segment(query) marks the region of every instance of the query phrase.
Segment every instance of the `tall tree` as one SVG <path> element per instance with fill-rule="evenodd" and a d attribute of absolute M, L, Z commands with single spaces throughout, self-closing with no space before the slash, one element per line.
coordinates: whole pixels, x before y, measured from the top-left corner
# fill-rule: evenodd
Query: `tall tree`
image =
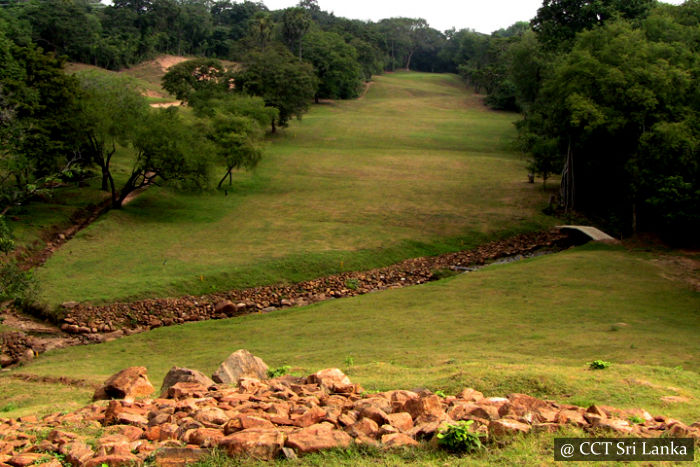
<path fill-rule="evenodd" d="M 311 18 L 307 10 L 301 7 L 295 7 L 284 10 L 282 17 L 282 35 L 285 42 L 290 48 L 296 47 L 300 62 L 303 58 L 303 39 L 310 27 L 311 23 Z"/>
<path fill-rule="evenodd" d="M 301 63 L 286 50 L 276 50 L 269 48 L 265 51 L 254 51 L 250 53 L 243 63 L 243 70 L 235 74 L 236 89 L 241 92 L 262 97 L 266 105 L 278 109 L 278 116 L 270 120 L 272 132 L 276 131 L 277 126 L 286 126 L 290 118 L 295 116 L 299 118 L 308 110 L 309 103 L 316 93 L 318 84 L 311 65 L 307 63 Z"/>
<path fill-rule="evenodd" d="M 112 197 L 116 199 L 116 188 L 110 164 L 118 146 L 129 147 L 147 116 L 148 105 L 134 81 L 126 76 L 114 75 L 88 71 L 78 74 L 83 95 L 81 102 L 84 119 L 82 151 L 83 156 L 100 167 L 102 174 L 101 190 L 112 192 Z"/>
<path fill-rule="evenodd" d="M 362 83 L 362 72 L 359 64 L 356 59 L 357 53 L 355 49 L 344 41 L 337 33 L 314 32 L 308 34 L 304 41 L 307 52 L 307 59 L 313 64 L 319 85 L 315 98 L 318 103 L 318 98 L 345 99 L 357 97 Z"/>

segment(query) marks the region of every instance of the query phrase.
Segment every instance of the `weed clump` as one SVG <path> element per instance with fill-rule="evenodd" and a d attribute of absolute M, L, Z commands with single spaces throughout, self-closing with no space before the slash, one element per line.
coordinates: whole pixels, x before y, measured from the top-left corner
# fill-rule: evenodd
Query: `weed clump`
<path fill-rule="evenodd" d="M 602 360 L 595 360 L 593 361 L 588 364 L 590 369 L 593 370 L 600 370 L 608 368 L 612 365 L 612 364 L 613 363 Z"/>
<path fill-rule="evenodd" d="M 481 434 L 471 431 L 469 426 L 473 424 L 473 420 L 459 422 L 448 426 L 437 434 L 438 446 L 448 451 L 458 453 L 470 453 L 485 449 L 484 445 L 481 442 Z"/>

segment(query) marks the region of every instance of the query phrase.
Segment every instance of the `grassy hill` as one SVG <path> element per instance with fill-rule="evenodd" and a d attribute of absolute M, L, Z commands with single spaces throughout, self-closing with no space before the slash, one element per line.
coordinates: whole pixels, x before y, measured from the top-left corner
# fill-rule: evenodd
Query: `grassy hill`
<path fill-rule="evenodd" d="M 425 387 L 451 394 L 469 385 L 493 397 L 517 391 L 578 405 L 609 404 L 624 408 L 640 407 L 688 422 L 697 421 L 700 410 L 700 321 L 698 293 L 692 289 L 671 255 L 662 261 L 654 254 L 617 247 L 590 245 L 557 254 L 489 268 L 425 285 L 334 301 L 262 315 L 162 328 L 109 343 L 51 351 L 25 367 L 0 376 L 0 408 L 9 416 L 74 408 L 87 403 L 92 393 L 87 389 L 40 383 L 22 383 L 11 377 L 17 373 L 73 377 L 97 383 L 126 366 L 145 365 L 156 387 L 171 365 L 187 366 L 211 373 L 230 352 L 246 347 L 273 366 L 291 365 L 295 374 L 307 374 L 323 367 L 340 367 L 368 390 Z M 551 434 L 524 439 L 476 460 L 485 463 L 509 463 L 527 458 L 538 464 L 551 462 Z M 384 454 L 389 465 L 457 463 L 429 452 L 407 459 Z M 590 371 L 586 363 L 596 359 L 611 361 L 610 369 Z M 674 404 L 661 401 L 661 396 L 682 396 L 688 401 Z M 313 457 L 309 465 L 341 463 L 335 458 L 322 462 Z M 347 466 L 362 461 L 362 456 L 345 461 Z"/>
<path fill-rule="evenodd" d="M 547 197 L 540 185 L 526 184 L 525 161 L 509 147 L 517 115 L 488 111 L 476 96 L 469 93 L 457 76 L 413 73 L 399 73 L 378 77 L 363 100 L 315 105 L 307 116 L 270 140 L 263 161 L 255 172 L 238 174 L 233 185 L 224 191 L 188 195 L 154 187 L 122 211 L 113 211 L 69 242 L 39 272 L 44 301 L 53 304 L 68 300 L 98 301 L 194 293 L 303 279 L 350 269 L 362 269 L 388 264 L 404 258 L 460 249 L 515 232 L 549 227 L 554 221 L 540 214 Z"/>

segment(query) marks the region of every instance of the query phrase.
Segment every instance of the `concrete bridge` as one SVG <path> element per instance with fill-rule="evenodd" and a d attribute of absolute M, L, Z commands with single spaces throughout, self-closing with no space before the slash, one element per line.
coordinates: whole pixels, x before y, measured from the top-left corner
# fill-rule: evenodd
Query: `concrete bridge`
<path fill-rule="evenodd" d="M 580 233 L 584 235 L 592 241 L 596 242 L 611 243 L 619 243 L 619 241 L 602 231 L 594 227 L 590 226 L 566 225 L 557 226 L 557 228 L 564 231 L 568 230 L 572 230 Z"/>

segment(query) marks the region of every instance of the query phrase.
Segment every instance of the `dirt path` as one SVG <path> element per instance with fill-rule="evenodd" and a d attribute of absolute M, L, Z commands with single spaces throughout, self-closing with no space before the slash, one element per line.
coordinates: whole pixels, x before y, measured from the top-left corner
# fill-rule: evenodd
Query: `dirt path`
<path fill-rule="evenodd" d="M 358 100 L 360 99 L 364 99 L 368 92 L 371 87 L 373 86 L 374 82 L 372 81 L 368 82 L 366 82 L 362 93 L 361 94 L 358 98 Z"/>

